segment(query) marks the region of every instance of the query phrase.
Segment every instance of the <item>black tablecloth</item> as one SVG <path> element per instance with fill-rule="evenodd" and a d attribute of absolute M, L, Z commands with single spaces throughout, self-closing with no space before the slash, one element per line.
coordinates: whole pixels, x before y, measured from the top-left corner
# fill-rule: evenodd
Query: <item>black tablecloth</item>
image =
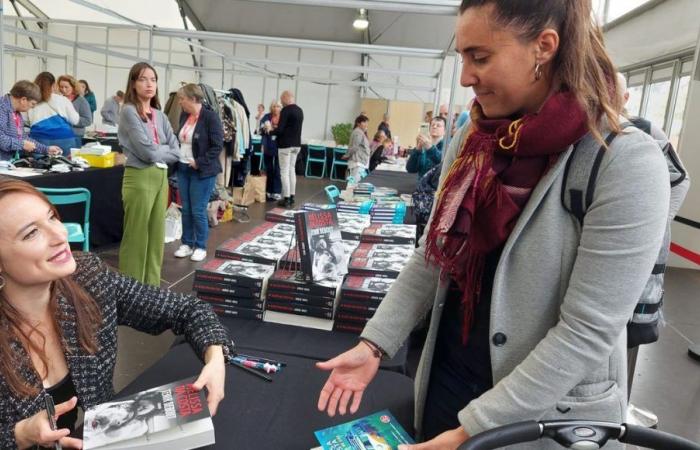
<path fill-rule="evenodd" d="M 408 377 L 392 372 L 380 371 L 365 392 L 360 409 L 354 416 L 338 416 L 331 418 L 316 409 L 318 395 L 328 375 L 315 368 L 312 360 L 271 353 L 258 352 L 256 355 L 286 362 L 287 366 L 278 374 L 273 375 L 274 381 L 270 383 L 232 366 L 227 367 L 225 399 L 219 406 L 217 415 L 213 418 L 217 445 L 208 448 L 218 449 L 253 450 L 304 450 L 319 446 L 312 432 L 348 421 L 388 408 L 403 426 L 412 434 L 413 402 L 413 381 Z M 160 360 L 119 393 L 117 397 L 127 395 L 199 374 L 201 365 L 189 345 L 180 345 L 173 348 Z"/>
<path fill-rule="evenodd" d="M 320 361 L 329 359 L 350 349 L 358 343 L 358 335 L 337 331 L 328 331 L 288 325 L 243 319 L 220 317 L 221 322 L 225 325 L 237 348 L 243 353 L 250 351 L 272 352 Z M 390 370 L 406 374 L 407 346 L 405 344 L 391 360 L 382 361 L 382 369 Z"/>
<path fill-rule="evenodd" d="M 411 194 L 416 190 L 417 180 L 416 174 L 404 172 L 380 170 L 375 170 L 362 180 L 362 182 L 367 182 L 377 186 L 394 188 L 398 190 L 400 194 Z"/>
<path fill-rule="evenodd" d="M 87 188 L 91 193 L 90 230 L 90 241 L 91 249 L 106 245 L 120 242 L 122 237 L 123 219 L 123 212 L 121 191 L 124 168 L 123 166 L 102 169 L 98 168 L 88 169 L 82 172 L 58 173 L 50 173 L 34 177 L 22 178 L 36 187 L 55 188 L 69 188 L 80 187 Z M 84 211 L 83 205 L 63 205 L 58 207 L 62 221 L 83 223 Z"/>

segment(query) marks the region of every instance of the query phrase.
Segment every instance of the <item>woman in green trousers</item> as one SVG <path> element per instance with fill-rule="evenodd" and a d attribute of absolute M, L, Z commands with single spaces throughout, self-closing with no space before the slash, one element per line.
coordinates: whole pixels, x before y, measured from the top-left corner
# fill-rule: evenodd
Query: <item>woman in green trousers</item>
<path fill-rule="evenodd" d="M 155 69 L 144 61 L 134 65 L 130 70 L 123 108 L 120 114 L 118 133 L 119 142 L 127 159 L 123 180 L 122 193 L 124 212 L 124 227 L 119 258 L 119 265 L 122 272 L 144 283 L 159 287 L 163 253 L 168 186 L 167 179 L 167 163 L 177 162 L 180 153 L 178 141 L 166 116 L 162 113 L 158 96 L 157 77 Z"/>

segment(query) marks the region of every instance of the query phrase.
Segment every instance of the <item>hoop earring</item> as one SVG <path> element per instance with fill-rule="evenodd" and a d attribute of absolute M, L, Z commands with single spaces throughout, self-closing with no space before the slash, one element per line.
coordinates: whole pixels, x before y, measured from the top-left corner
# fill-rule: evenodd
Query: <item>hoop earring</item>
<path fill-rule="evenodd" d="M 535 81 L 539 81 L 541 79 L 542 75 L 542 69 L 540 63 L 536 63 L 535 70 Z"/>
<path fill-rule="evenodd" d="M 5 286 L 6 283 L 4 277 L 0 275 L 0 290 L 2 290 Z"/>

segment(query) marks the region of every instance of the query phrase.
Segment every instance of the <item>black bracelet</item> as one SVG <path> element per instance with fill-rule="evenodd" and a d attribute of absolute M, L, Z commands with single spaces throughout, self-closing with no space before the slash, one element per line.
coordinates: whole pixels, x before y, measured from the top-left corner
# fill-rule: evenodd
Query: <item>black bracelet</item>
<path fill-rule="evenodd" d="M 368 339 L 364 338 L 360 338 L 361 342 L 363 342 L 370 348 L 372 352 L 374 357 L 381 359 L 386 355 L 386 352 L 379 346 L 373 342 Z"/>

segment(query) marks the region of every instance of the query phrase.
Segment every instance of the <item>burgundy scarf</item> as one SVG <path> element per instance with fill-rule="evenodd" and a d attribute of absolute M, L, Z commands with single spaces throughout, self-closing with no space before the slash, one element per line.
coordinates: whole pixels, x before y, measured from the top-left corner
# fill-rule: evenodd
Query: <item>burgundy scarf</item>
<path fill-rule="evenodd" d="M 517 120 L 485 118 L 480 105 L 475 101 L 471 111 L 472 124 L 464 146 L 451 166 L 438 195 L 436 209 L 427 238 L 426 259 L 439 265 L 444 277 L 451 277 L 463 293 L 461 301 L 463 313 L 462 340 L 466 345 L 472 321 L 473 312 L 481 292 L 481 282 L 486 255 L 502 246 L 508 238 L 533 190 L 550 166 L 567 147 L 582 138 L 587 133 L 587 116 L 573 94 L 560 92 L 551 96 L 537 114 L 528 114 Z"/>

